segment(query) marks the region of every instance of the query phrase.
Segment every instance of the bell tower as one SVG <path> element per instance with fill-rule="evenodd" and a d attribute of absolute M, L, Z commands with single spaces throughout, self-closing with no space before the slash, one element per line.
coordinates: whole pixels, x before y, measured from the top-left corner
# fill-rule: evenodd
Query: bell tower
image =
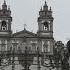
<path fill-rule="evenodd" d="M 48 7 L 46 3 L 46 0 L 45 3 L 43 7 L 43 8 L 42 10 L 42 6 L 39 12 L 38 23 L 38 33 L 40 36 L 53 37 L 53 20 L 51 6 L 49 10 Z"/>
<path fill-rule="evenodd" d="M 10 36 L 12 32 L 11 29 L 11 24 L 12 20 L 10 8 L 7 8 L 7 5 L 5 0 L 4 1 L 4 2 L 0 11 L 0 36 Z"/>
<path fill-rule="evenodd" d="M 49 10 L 46 2 L 45 0 L 45 3 L 42 9 L 42 6 L 39 12 L 38 23 L 38 32 L 37 33 L 41 40 L 40 40 L 42 44 L 42 46 L 40 46 L 44 49 L 42 49 L 44 53 L 45 52 L 48 53 L 53 54 L 53 40 L 54 42 L 53 33 L 53 20 L 54 20 L 52 16 L 52 11 L 50 6 Z"/>

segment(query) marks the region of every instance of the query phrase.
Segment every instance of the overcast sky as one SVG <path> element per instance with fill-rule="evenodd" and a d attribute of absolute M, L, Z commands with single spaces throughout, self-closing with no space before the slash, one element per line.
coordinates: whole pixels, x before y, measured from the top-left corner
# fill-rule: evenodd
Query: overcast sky
<path fill-rule="evenodd" d="M 45 0 L 6 0 L 8 6 L 9 4 L 12 12 L 13 21 L 12 24 L 12 29 L 14 32 L 23 30 L 24 28 L 24 24 L 28 25 L 27 26 L 26 28 L 31 31 L 36 32 L 37 30 L 37 25 L 38 25 L 37 21 L 38 13 L 42 5 L 43 7 L 44 3 Z M 51 6 L 52 8 L 54 20 L 54 24 L 53 22 L 54 26 L 54 39 L 56 40 L 60 40 L 64 42 L 65 43 L 69 38 L 70 40 L 70 0 L 46 0 L 49 7 Z M 0 0 L 0 8 L 3 3 L 3 0 Z"/>

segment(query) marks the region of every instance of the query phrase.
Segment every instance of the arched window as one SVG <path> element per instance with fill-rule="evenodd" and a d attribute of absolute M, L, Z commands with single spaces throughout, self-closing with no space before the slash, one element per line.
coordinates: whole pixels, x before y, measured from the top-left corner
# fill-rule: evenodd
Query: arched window
<path fill-rule="evenodd" d="M 48 22 L 44 22 L 44 30 L 48 30 L 48 26 L 49 28 L 48 23 Z"/>
<path fill-rule="evenodd" d="M 3 30 L 7 30 L 7 26 L 6 21 L 2 21 L 2 27 L 1 25 L 2 29 Z"/>

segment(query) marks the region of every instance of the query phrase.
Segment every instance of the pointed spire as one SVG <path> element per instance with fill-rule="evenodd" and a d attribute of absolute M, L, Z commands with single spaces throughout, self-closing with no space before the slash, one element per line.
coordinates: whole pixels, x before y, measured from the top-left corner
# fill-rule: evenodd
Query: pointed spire
<path fill-rule="evenodd" d="M 50 5 L 50 12 L 52 10 Z"/>
<path fill-rule="evenodd" d="M 45 1 L 45 3 L 43 7 L 43 10 L 48 10 L 48 6 L 47 5 L 46 0 Z"/>
<path fill-rule="evenodd" d="M 4 0 L 4 2 L 2 6 L 2 9 L 7 9 L 6 1 Z"/>
<path fill-rule="evenodd" d="M 42 5 L 40 10 L 41 12 L 42 10 Z"/>
<path fill-rule="evenodd" d="M 47 4 L 46 0 L 45 1 L 44 7 L 45 6 L 47 6 Z"/>
<path fill-rule="evenodd" d="M 4 0 L 3 6 L 4 5 L 6 5 L 6 1 Z"/>
<path fill-rule="evenodd" d="M 6 1 L 4 0 L 4 4 L 6 4 Z"/>
<path fill-rule="evenodd" d="M 45 0 L 45 4 L 46 4 L 46 0 Z"/>
<path fill-rule="evenodd" d="M 10 6 L 8 6 L 8 10 L 10 10 Z"/>

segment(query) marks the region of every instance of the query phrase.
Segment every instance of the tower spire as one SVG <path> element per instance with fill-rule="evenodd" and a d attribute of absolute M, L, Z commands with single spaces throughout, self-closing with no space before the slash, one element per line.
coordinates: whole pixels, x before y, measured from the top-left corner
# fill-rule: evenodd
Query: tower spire
<path fill-rule="evenodd" d="M 6 0 L 4 0 L 3 6 L 4 5 L 6 5 Z"/>
<path fill-rule="evenodd" d="M 47 5 L 46 0 L 45 1 L 45 3 L 43 7 L 43 10 L 48 10 L 48 6 Z"/>
<path fill-rule="evenodd" d="M 47 6 L 47 4 L 46 0 L 45 1 L 45 5 L 43 6 Z"/>
<path fill-rule="evenodd" d="M 7 2 L 4 0 L 4 4 Z"/>
<path fill-rule="evenodd" d="M 45 4 L 46 4 L 46 0 L 45 0 Z"/>
<path fill-rule="evenodd" d="M 42 5 L 40 10 L 41 12 L 42 10 Z"/>
<path fill-rule="evenodd" d="M 52 10 L 50 5 L 50 12 Z"/>
<path fill-rule="evenodd" d="M 7 9 L 6 0 L 4 0 L 4 2 L 2 6 L 2 9 Z"/>

